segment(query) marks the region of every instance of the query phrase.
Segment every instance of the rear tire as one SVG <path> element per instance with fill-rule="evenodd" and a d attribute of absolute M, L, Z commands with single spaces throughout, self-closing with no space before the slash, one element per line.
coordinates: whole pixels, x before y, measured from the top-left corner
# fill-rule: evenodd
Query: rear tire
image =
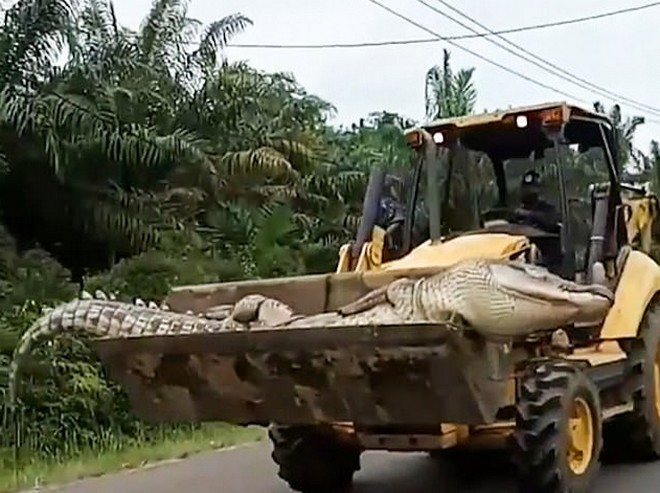
<path fill-rule="evenodd" d="M 631 365 L 629 372 L 629 383 L 632 388 L 634 408 L 632 412 L 616 417 L 606 424 L 604 432 L 605 442 L 604 459 L 615 461 L 633 460 L 638 461 L 648 461 L 660 459 L 660 334 L 660 304 L 654 304 L 647 312 L 640 327 L 640 337 L 631 342 L 626 351 Z"/>
<path fill-rule="evenodd" d="M 315 426 L 301 427 L 272 425 L 268 431 L 269 437 L 273 445 L 272 459 L 279 467 L 278 476 L 289 484 L 291 489 L 304 493 L 329 493 L 342 492 L 349 489 L 352 483 L 354 473 L 360 469 L 360 450 L 350 444 L 341 442 L 330 429 Z"/>
<path fill-rule="evenodd" d="M 513 457 L 517 467 L 521 493 L 586 493 L 591 489 L 600 466 L 599 457 L 602 446 L 602 417 L 599 395 L 597 389 L 587 376 L 577 368 L 566 362 L 549 362 L 530 369 L 521 382 L 521 393 L 516 409 L 516 428 L 513 435 Z"/>

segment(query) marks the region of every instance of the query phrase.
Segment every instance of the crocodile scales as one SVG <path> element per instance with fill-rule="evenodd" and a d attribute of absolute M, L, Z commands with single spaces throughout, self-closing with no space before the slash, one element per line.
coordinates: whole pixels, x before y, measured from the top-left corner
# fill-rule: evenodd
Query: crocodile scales
<path fill-rule="evenodd" d="M 97 300 L 87 295 L 54 308 L 39 319 L 25 332 L 14 352 L 10 376 L 10 399 L 15 401 L 18 370 L 22 361 L 36 341 L 65 332 L 85 333 L 98 338 L 123 338 L 186 334 L 219 333 L 232 330 L 284 329 L 339 326 L 398 325 L 409 323 L 442 323 L 447 321 L 450 314 L 457 314 L 472 328 L 487 336 L 510 338 L 575 323 L 591 324 L 602 322 L 613 301 L 613 293 L 602 285 L 581 285 L 552 274 L 544 268 L 517 261 L 503 261 L 472 260 L 460 262 L 436 274 L 418 279 L 400 278 L 333 312 L 306 316 L 294 314 L 290 307 L 275 299 L 257 295 L 248 295 L 232 306 L 219 306 L 199 315 L 171 312 L 164 306 L 125 303 L 109 299 L 102 293 L 97 293 Z"/>

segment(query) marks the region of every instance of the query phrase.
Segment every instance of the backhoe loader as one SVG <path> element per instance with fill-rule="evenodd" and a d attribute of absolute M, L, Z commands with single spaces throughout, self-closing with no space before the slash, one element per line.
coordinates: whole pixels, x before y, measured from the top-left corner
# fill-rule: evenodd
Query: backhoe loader
<path fill-rule="evenodd" d="M 134 413 L 151 422 L 219 421 L 267 427 L 279 476 L 298 492 L 314 493 L 346 490 L 360 467 L 361 453 L 372 450 L 443 452 L 492 448 L 505 450 L 516 467 L 521 492 L 585 493 L 592 488 L 603 455 L 623 451 L 628 458 L 657 459 L 660 455 L 660 267 L 645 252 L 632 248 L 626 226 L 629 209 L 624 202 L 612 126 L 607 116 L 561 102 L 431 122 L 406 133 L 413 157 L 405 201 L 390 223 L 379 218 L 379 207 L 386 192 L 384 173 L 375 169 L 368 184 L 360 227 L 353 242 L 341 248 L 335 273 L 174 288 L 161 308 L 137 307 L 101 298 L 77 300 L 53 310 L 31 329 L 16 353 L 17 361 L 36 337 L 65 327 L 97 334 L 92 343 L 110 374 L 127 391 Z M 570 157 L 573 147 L 598 153 L 608 181 L 590 187 L 586 229 L 578 226 L 571 196 Z M 545 192 L 556 209 L 557 223 L 543 228 L 516 200 L 520 170 L 540 170 L 555 187 Z M 450 209 L 465 213 L 465 226 L 451 221 Z"/>

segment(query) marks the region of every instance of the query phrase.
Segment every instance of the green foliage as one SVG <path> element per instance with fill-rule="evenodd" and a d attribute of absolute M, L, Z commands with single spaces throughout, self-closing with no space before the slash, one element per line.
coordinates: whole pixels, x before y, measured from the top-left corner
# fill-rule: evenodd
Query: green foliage
<path fill-rule="evenodd" d="M 176 250 L 176 243 L 172 239 L 167 250 L 155 249 L 117 263 L 107 272 L 93 277 L 86 281 L 85 286 L 90 293 L 98 289 L 117 294 L 118 299 L 131 300 L 137 296 L 147 300 L 162 300 L 173 286 L 236 280 L 244 276 L 242 269 L 233 261 L 221 258 L 187 244 Z"/>
<path fill-rule="evenodd" d="M 615 137 L 617 141 L 618 153 L 615 157 L 621 174 L 625 170 L 625 166 L 631 162 L 638 169 L 643 166 L 644 158 L 644 154 L 633 146 L 633 140 L 636 129 L 645 123 L 645 118 L 640 116 L 624 117 L 618 104 L 613 105 L 608 112 L 600 102 L 595 102 L 593 106 L 595 111 L 608 115 L 613 125 Z"/>
<path fill-rule="evenodd" d="M 395 176 L 404 174 L 411 166 L 411 153 L 402 134 L 413 122 L 397 114 L 377 111 L 350 128 L 334 129 L 326 123 L 335 108 L 302 88 L 291 74 L 261 72 L 243 62 L 227 62 L 220 49 L 253 23 L 243 15 L 232 13 L 205 26 L 189 17 L 185 0 L 154 0 L 151 10 L 135 32 L 118 25 L 111 1 L 21 0 L 8 8 L 0 34 L 0 393 L 5 391 L 11 354 L 22 332 L 42 314 L 42 308 L 73 299 L 82 282 L 87 290 L 114 291 L 120 299 L 161 300 L 173 286 L 331 271 L 335 268 L 339 245 L 351 239 L 356 231 L 369 172 L 373 166 L 384 166 Z M 14 461 L 13 448 L 20 444 L 20 461 L 31 456 L 65 457 L 83 448 L 105 449 L 121 438 L 139 442 L 154 440 L 187 427 L 149 427 L 134 419 L 123 391 L 107 379 L 100 364 L 80 338 L 68 337 L 39 346 L 25 369 L 20 412 L 12 417 L 4 407 L 0 449 L 0 467 Z M 471 68 L 452 71 L 447 50 L 442 65 L 430 68 L 425 81 L 427 118 L 473 113 L 476 97 Z M 577 157 L 570 174 L 577 194 L 597 176 L 592 158 Z M 623 121 L 618 113 L 624 160 L 633 152 L 631 141 L 639 120 Z M 460 178 L 448 210 L 466 208 L 463 197 L 474 174 Z M 645 169 L 657 173 L 658 150 L 655 144 Z M 67 48 L 64 66 L 54 64 Z M 477 163 L 476 172 L 485 177 L 483 163 Z"/>
<path fill-rule="evenodd" d="M 133 438 L 145 437 L 153 429 L 164 429 L 141 424 L 130 412 L 127 400 L 122 390 L 106 377 L 103 368 L 81 338 L 64 337 L 51 344 L 41 345 L 25 367 L 21 395 L 21 407 L 17 416 L 10 415 L 8 409 L 4 409 L 2 444 L 7 450 L 21 444 L 21 456 L 28 457 L 35 454 L 56 457 L 72 453 L 79 449 L 92 447 L 108 434 Z M 152 251 L 117 264 L 109 272 L 88 280 L 86 289 L 118 290 L 122 298 L 137 296 L 147 299 L 160 300 L 173 285 L 197 282 L 208 282 L 244 277 L 232 262 L 213 259 L 200 250 L 190 247 L 169 251 Z M 76 294 L 74 286 L 68 283 L 61 267 L 41 251 L 33 251 L 17 256 L 9 278 L 2 278 L 2 285 L 12 286 L 8 297 L 3 297 L 0 315 L 0 393 L 4 394 L 11 354 L 22 332 L 41 315 L 41 305 L 55 305 L 73 298 Z M 10 426 L 15 418 L 18 428 Z M 6 452 L 6 461 L 12 456 Z"/>
<path fill-rule="evenodd" d="M 426 75 L 425 99 L 426 116 L 428 120 L 466 115 L 473 112 L 476 102 L 477 93 L 472 80 L 474 68 L 461 69 L 455 74 L 450 65 L 450 51 L 443 49 L 443 65 L 430 67 Z"/>

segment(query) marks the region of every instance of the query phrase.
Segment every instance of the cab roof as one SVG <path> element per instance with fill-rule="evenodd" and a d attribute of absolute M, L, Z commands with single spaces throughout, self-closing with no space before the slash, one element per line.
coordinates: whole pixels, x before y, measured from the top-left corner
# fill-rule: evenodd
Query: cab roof
<path fill-rule="evenodd" d="M 421 128 L 433 135 L 441 133 L 444 140 L 437 145 L 447 147 L 458 138 L 467 148 L 506 158 L 525 157 L 535 150 L 547 148 L 552 145 L 543 132 L 543 126 L 566 124 L 566 136 L 570 143 L 582 143 L 588 147 L 601 145 L 601 138 L 597 123 L 604 124 L 606 128 L 611 128 L 611 123 L 607 115 L 563 102 L 551 102 L 528 106 L 519 107 L 487 113 L 448 118 L 431 121 L 406 132 L 409 141 L 414 148 L 422 142 L 417 131 Z M 525 126 L 518 126 L 518 118 L 525 116 Z"/>
<path fill-rule="evenodd" d="M 426 130 L 432 132 L 449 128 L 462 128 L 502 123 L 514 123 L 517 116 L 523 115 L 530 119 L 560 121 L 564 124 L 575 118 L 586 118 L 609 124 L 609 119 L 606 115 L 564 102 L 549 102 L 540 104 L 513 108 L 487 113 L 440 119 L 429 122 L 421 126 Z"/>

